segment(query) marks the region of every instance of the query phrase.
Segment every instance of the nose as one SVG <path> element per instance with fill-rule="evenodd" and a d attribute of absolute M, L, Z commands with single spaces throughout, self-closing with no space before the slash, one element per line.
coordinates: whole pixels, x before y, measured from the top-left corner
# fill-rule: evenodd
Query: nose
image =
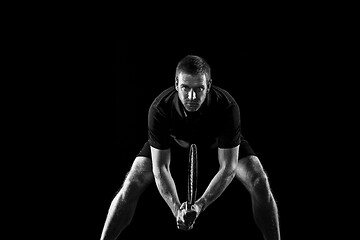
<path fill-rule="evenodd" d="M 196 99 L 196 95 L 195 91 L 191 89 L 189 93 L 189 100 L 195 100 Z"/>

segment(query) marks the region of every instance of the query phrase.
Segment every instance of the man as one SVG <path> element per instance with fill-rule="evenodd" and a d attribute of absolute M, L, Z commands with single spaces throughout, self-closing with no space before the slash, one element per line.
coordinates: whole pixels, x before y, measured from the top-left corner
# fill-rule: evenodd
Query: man
<path fill-rule="evenodd" d="M 221 195 L 234 178 L 238 179 L 246 188 L 251 195 L 254 218 L 256 223 L 266 240 L 280 240 L 280 233 L 277 206 L 271 191 L 267 176 L 258 158 L 248 143 L 241 134 L 240 127 L 240 114 L 238 106 L 234 99 L 227 91 L 212 85 L 210 68 L 204 59 L 197 56 L 188 55 L 178 63 L 175 76 L 175 87 L 168 88 L 159 95 L 150 106 L 148 117 L 148 133 L 149 139 L 135 159 L 122 187 L 115 197 L 111 204 L 103 230 L 101 240 L 115 240 L 130 222 L 133 216 L 139 196 L 150 183 L 154 180 L 161 195 L 167 204 L 176 220 L 179 229 L 188 230 L 192 228 L 195 221 L 189 222 L 187 217 L 195 212 L 197 219 L 203 211 Z M 174 179 L 170 171 L 171 153 L 177 149 L 189 149 L 191 143 L 196 144 L 201 152 L 216 150 L 219 165 L 203 193 L 191 208 L 187 208 L 185 203 L 180 203 Z"/>

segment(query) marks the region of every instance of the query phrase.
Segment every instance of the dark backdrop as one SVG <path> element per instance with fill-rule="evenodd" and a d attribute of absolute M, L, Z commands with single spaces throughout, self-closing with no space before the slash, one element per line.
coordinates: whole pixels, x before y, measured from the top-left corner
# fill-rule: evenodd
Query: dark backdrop
<path fill-rule="evenodd" d="M 240 107 L 243 134 L 257 153 L 268 175 L 273 193 L 278 204 L 282 239 L 323 239 L 328 238 L 351 239 L 352 222 L 353 208 L 358 202 L 354 196 L 357 188 L 357 161 L 358 137 L 356 133 L 358 105 L 357 71 L 356 34 L 358 26 L 354 26 L 356 14 L 351 13 L 352 5 L 341 7 L 339 2 L 272 2 L 266 3 L 254 2 L 252 7 L 237 2 L 233 5 L 207 2 L 198 7 L 183 1 L 170 4 L 152 2 L 132 3 L 122 1 L 112 6 L 96 3 L 65 4 L 21 11 L 6 22 L 11 34 L 5 34 L 4 55 L 4 69 L 11 73 L 3 76 L 3 112 L 5 136 L 3 166 L 5 190 L 11 189 L 11 194 L 3 192 L 3 198 L 13 203 L 3 205 L 5 209 L 10 209 L 12 218 L 6 218 L 9 225 L 17 229 L 10 233 L 40 236 L 63 239 L 99 239 L 111 201 L 120 187 L 135 157 L 147 139 L 147 112 L 152 101 L 162 90 L 174 84 L 175 66 L 187 53 L 203 56 L 211 65 L 214 84 L 228 90 L 237 101 Z M 235 179 L 222 196 L 201 215 L 192 231 L 184 232 L 178 230 L 173 216 L 153 183 L 142 195 L 133 220 L 120 239 L 154 238 L 161 239 L 199 239 L 217 237 L 239 239 L 262 239 L 252 217 L 250 196 L 243 186 Z M 184 191 L 185 180 L 177 183 L 179 191 Z"/>
<path fill-rule="evenodd" d="M 314 154 L 314 139 L 310 140 L 308 136 L 317 137 L 313 130 L 318 123 L 313 116 L 317 103 L 312 101 L 317 87 L 316 78 L 313 74 L 315 60 L 318 56 L 315 50 L 316 41 L 309 41 L 308 35 L 303 35 L 301 30 L 286 31 L 286 25 L 277 27 L 262 25 L 249 29 L 240 24 L 237 29 L 202 32 L 187 35 L 186 31 L 159 32 L 149 29 L 132 36 L 124 36 L 126 42 L 116 46 L 116 59 L 113 65 L 116 84 L 116 102 L 114 110 L 116 114 L 116 136 L 110 149 L 111 153 L 108 158 L 101 159 L 100 167 L 103 171 L 100 175 L 97 214 L 98 229 L 99 234 L 112 198 L 121 185 L 125 175 L 136 155 L 147 139 L 147 111 L 154 98 L 165 88 L 174 84 L 174 73 L 177 62 L 187 54 L 199 55 L 205 58 L 212 67 L 213 84 L 227 89 L 235 98 L 240 106 L 243 134 L 257 153 L 269 177 L 273 193 L 278 203 L 282 233 L 284 239 L 301 228 L 298 222 L 300 217 L 307 214 L 305 206 L 308 197 L 298 193 L 305 190 L 308 175 L 303 172 L 307 162 L 316 160 Z M 234 181 L 226 191 L 198 220 L 193 231 L 185 233 L 176 229 L 174 218 L 153 183 L 141 198 L 132 224 L 124 232 L 123 239 L 137 238 L 145 234 L 163 239 L 173 236 L 185 237 L 192 239 L 219 233 L 224 238 L 238 235 L 245 239 L 261 239 L 261 235 L 253 221 L 250 196 L 239 182 Z M 185 187 L 184 183 L 177 183 L 177 187 Z M 186 196 L 179 196 L 184 200 Z"/>
<path fill-rule="evenodd" d="M 63 158 L 59 163 L 68 171 L 59 178 L 71 184 L 65 190 L 64 201 L 77 209 L 68 214 L 70 218 L 83 223 L 80 231 L 99 239 L 110 203 L 120 187 L 135 157 L 147 139 L 147 111 L 154 98 L 164 89 L 174 84 L 175 66 L 181 58 L 190 53 L 204 57 L 212 68 L 213 84 L 228 90 L 237 101 L 240 107 L 243 134 L 257 153 L 268 175 L 273 193 L 278 204 L 281 229 L 283 239 L 308 238 L 308 233 L 316 231 L 322 233 L 318 224 L 324 211 L 320 196 L 326 192 L 318 178 L 319 166 L 331 160 L 327 152 L 328 142 L 332 136 L 329 110 L 333 105 L 330 98 L 333 86 L 328 78 L 337 72 L 330 63 L 333 52 L 328 50 L 328 33 L 322 21 L 306 22 L 306 17 L 299 14 L 295 17 L 290 13 L 280 15 L 258 15 L 205 25 L 166 25 L 151 21 L 132 22 L 131 27 L 124 23 L 112 25 L 111 31 L 100 31 L 101 41 L 91 41 L 81 58 L 79 89 L 75 90 L 70 106 L 66 111 L 65 126 L 58 131 L 65 135 L 67 140 L 60 145 Z M 144 236 L 162 239 L 177 238 L 198 239 L 205 236 L 235 237 L 241 239 L 262 239 L 252 217 L 250 194 L 235 179 L 222 196 L 201 215 L 192 231 L 183 232 L 176 229 L 175 220 L 153 183 L 142 195 L 132 223 L 123 233 L 122 239 L 136 239 Z"/>

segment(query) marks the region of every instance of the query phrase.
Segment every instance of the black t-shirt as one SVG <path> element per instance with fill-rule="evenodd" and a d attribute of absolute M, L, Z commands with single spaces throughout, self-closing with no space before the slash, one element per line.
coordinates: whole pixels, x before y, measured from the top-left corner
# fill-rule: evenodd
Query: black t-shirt
<path fill-rule="evenodd" d="M 238 105 L 232 96 L 226 91 L 216 86 L 212 86 L 204 102 L 198 111 L 194 112 L 187 112 L 183 106 L 174 87 L 168 88 L 156 97 L 150 107 L 148 117 L 148 133 L 150 145 L 158 149 L 169 149 L 172 140 L 180 144 L 185 143 L 189 144 L 194 143 L 198 145 L 213 148 L 217 147 L 222 148 L 232 148 L 240 144 L 241 139 L 240 116 L 240 111 Z"/>

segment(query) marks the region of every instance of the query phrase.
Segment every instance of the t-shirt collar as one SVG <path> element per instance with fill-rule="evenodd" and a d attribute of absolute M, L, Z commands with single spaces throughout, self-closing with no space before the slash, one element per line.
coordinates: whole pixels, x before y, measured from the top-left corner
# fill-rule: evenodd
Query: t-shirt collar
<path fill-rule="evenodd" d="M 189 117 L 190 113 L 185 110 L 185 108 L 181 102 L 178 95 L 178 92 L 176 92 L 176 96 L 174 98 L 174 104 L 176 111 L 181 117 L 181 118 L 185 118 Z M 200 108 L 196 113 L 198 113 L 198 116 L 201 116 L 207 108 L 209 106 L 210 102 L 210 93 L 208 93 L 204 102 Z"/>

